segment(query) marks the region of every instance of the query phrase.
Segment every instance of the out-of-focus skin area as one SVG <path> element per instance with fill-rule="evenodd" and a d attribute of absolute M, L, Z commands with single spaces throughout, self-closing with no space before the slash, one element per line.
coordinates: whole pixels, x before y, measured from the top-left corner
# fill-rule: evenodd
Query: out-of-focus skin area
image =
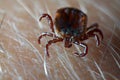
<path fill-rule="evenodd" d="M 0 80 L 120 80 L 120 9 L 119 11 L 120 5 L 120 1 L 118 0 L 93 0 L 87 1 L 89 0 L 0 0 Z M 42 32 L 51 32 L 48 22 L 45 18 L 40 22 L 39 23 L 39 19 L 42 13 L 46 13 L 50 14 L 54 21 L 56 10 L 63 7 L 74 7 L 79 9 L 86 13 L 88 17 L 88 22 L 87 27 L 96 22 L 99 24 L 99 27 L 102 31 L 104 35 L 104 38 L 99 47 L 96 46 L 96 42 L 94 38 L 90 38 L 84 42 L 88 45 L 88 53 L 89 54 L 84 57 L 79 57 L 74 55 L 73 52 L 82 50 L 84 49 L 79 46 L 74 45 L 70 48 L 65 48 L 63 42 L 55 43 L 57 44 L 52 44 L 49 49 L 50 56 L 49 58 L 44 55 L 45 51 L 45 46 L 49 40 L 53 39 L 49 37 L 44 37 L 41 41 L 41 45 L 38 44 L 38 38 Z"/>

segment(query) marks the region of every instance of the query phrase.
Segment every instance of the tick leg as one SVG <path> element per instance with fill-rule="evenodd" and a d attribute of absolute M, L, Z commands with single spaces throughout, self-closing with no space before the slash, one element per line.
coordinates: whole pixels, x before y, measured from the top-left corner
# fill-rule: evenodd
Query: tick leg
<path fill-rule="evenodd" d="M 45 52 L 49 58 L 49 51 L 48 50 L 50 45 L 54 43 L 63 41 L 63 39 L 61 38 L 57 38 L 49 41 L 48 42 L 46 45 L 45 51 L 47 52 Z"/>
<path fill-rule="evenodd" d="M 100 41 L 98 35 L 94 34 L 92 35 L 96 37 L 95 38 L 97 42 L 97 46 L 101 45 L 100 44 Z"/>
<path fill-rule="evenodd" d="M 87 35 L 90 37 L 95 37 L 95 38 L 97 42 L 97 46 L 101 45 L 100 44 L 100 40 L 97 34 L 92 33 L 94 32 L 89 32 Z"/>
<path fill-rule="evenodd" d="M 99 36 L 100 34 L 102 41 L 103 39 L 103 34 L 101 30 L 99 29 L 95 29 L 93 30 L 88 32 L 88 34 L 91 33 L 96 33 L 94 32 L 99 33 Z"/>
<path fill-rule="evenodd" d="M 92 24 L 89 28 L 88 26 L 87 31 L 88 32 L 94 29 L 96 29 L 100 26 L 96 23 Z"/>
<path fill-rule="evenodd" d="M 44 33 L 43 33 L 39 36 L 38 41 L 39 44 L 41 44 L 41 41 L 39 41 L 43 38 L 41 37 L 48 36 L 53 37 L 57 37 L 54 33 L 46 32 Z"/>
<path fill-rule="evenodd" d="M 46 17 L 50 26 L 50 28 L 54 34 L 54 31 L 53 22 L 51 16 L 48 14 L 42 14 L 42 15 L 39 20 L 40 22 L 42 19 L 42 18 Z"/>
<path fill-rule="evenodd" d="M 98 36 L 99 35 L 95 34 L 96 31 L 97 34 L 98 32 L 101 37 L 101 40 L 103 40 L 103 35 L 101 31 L 102 30 L 96 29 L 94 29 L 90 31 L 87 33 L 88 38 L 89 37 L 95 37 L 95 38 L 97 41 L 97 46 L 101 45 L 100 44 L 100 41 Z"/>
<path fill-rule="evenodd" d="M 84 57 L 88 52 L 88 46 L 84 43 L 79 43 L 81 44 L 76 43 L 75 44 L 79 45 L 84 48 L 84 52 L 80 54 L 78 53 L 74 53 L 77 55 L 81 57 Z"/>
<path fill-rule="evenodd" d="M 100 35 L 102 40 L 103 40 L 103 34 L 101 30 L 97 28 L 100 26 L 96 23 L 87 28 L 87 33 L 88 35 L 92 33 L 92 34 L 96 32 L 97 33 Z"/>

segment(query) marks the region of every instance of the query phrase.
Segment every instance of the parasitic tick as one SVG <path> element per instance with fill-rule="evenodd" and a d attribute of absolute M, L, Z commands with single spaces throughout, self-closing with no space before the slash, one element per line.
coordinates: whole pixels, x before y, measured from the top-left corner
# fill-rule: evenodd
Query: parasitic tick
<path fill-rule="evenodd" d="M 54 23 L 53 25 L 53 21 L 50 15 L 45 13 L 44 15 L 43 13 L 39 20 L 40 22 L 43 17 L 47 18 L 48 22 L 49 22 L 50 28 L 53 31 L 51 32 L 46 32 L 41 34 L 38 39 L 38 43 L 41 44 L 41 42 L 40 41 L 43 36 L 49 36 L 53 38 L 51 41 L 50 39 L 46 45 L 45 52 L 46 50 L 45 54 L 46 52 L 47 56 L 49 56 L 49 52 L 48 49 L 51 44 L 58 42 L 64 42 L 64 47 L 66 48 L 70 48 L 72 45 L 73 44 L 79 45 L 84 48 L 84 52 L 80 53 L 82 54 L 76 53 L 74 53 L 82 57 L 86 55 L 88 52 L 88 48 L 87 44 L 83 43 L 84 40 L 86 40 L 91 37 L 95 37 L 97 46 L 100 45 L 100 40 L 98 34 L 100 35 L 102 41 L 103 37 L 103 35 L 101 30 L 97 27 L 99 27 L 97 23 L 92 24 L 91 26 L 87 28 L 87 15 L 80 10 L 75 8 L 65 7 L 67 8 L 61 8 L 56 11 L 56 15 L 55 18 Z M 55 28 L 54 26 L 55 23 Z"/>

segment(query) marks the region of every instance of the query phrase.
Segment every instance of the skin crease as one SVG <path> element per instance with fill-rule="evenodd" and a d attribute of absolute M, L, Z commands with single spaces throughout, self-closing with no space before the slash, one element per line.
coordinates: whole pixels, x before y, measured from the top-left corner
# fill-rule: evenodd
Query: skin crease
<path fill-rule="evenodd" d="M 74 0 L 64 1 L 58 0 L 54 2 L 53 0 L 45 0 L 47 1 L 41 0 L 30 1 L 28 0 L 15 0 L 17 1 L 12 0 L 8 1 L 9 0 L 4 0 L 0 1 L 0 22 L 3 22 L 0 26 L 0 79 L 3 80 L 58 80 L 56 79 L 63 80 L 114 80 L 118 80 L 120 79 L 119 62 L 120 48 L 119 50 L 120 44 L 119 45 L 120 40 L 119 35 L 120 30 L 119 17 L 119 12 L 120 14 L 119 8 L 120 6 L 118 0 L 113 1 L 103 0 L 104 1 L 94 0 L 89 1 L 81 0 Z M 63 7 L 73 7 L 77 8 L 81 10 L 88 16 L 88 20 L 87 27 L 94 23 L 98 23 L 101 30 L 103 32 L 104 38 L 99 47 L 96 46 L 96 39 L 95 41 L 93 37 L 83 42 L 88 45 L 89 50 L 88 51 L 88 55 L 82 58 L 73 54 L 76 50 L 77 53 L 80 49 L 83 53 L 83 47 L 73 45 L 73 46 L 67 49 L 64 46 L 63 42 L 56 43 L 51 45 L 49 49 L 50 54 L 49 58 L 45 56 L 45 46 L 49 40 L 53 39 L 49 37 L 42 38 L 41 41 L 41 45 L 38 44 L 37 40 L 40 34 L 44 32 L 51 32 L 49 25 L 46 19 L 42 19 L 41 23 L 39 20 L 41 14 L 46 12 L 54 19 L 56 14 L 55 13 L 57 9 L 61 8 Z"/>

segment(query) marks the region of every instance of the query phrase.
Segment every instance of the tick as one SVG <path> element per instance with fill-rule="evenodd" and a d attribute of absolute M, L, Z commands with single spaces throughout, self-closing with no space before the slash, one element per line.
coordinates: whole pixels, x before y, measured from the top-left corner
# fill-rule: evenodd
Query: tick
<path fill-rule="evenodd" d="M 87 44 L 86 44 L 82 41 L 89 39 L 87 38 L 94 37 L 96 39 L 96 43 L 98 47 L 100 44 L 100 40 L 99 38 L 100 36 L 102 41 L 103 39 L 103 35 L 102 31 L 98 28 L 100 26 L 96 23 L 92 24 L 91 26 L 87 27 L 87 15 L 85 13 L 78 9 L 74 8 L 67 7 L 65 8 L 61 8 L 56 11 L 56 15 L 54 21 L 54 23 L 50 15 L 46 13 L 41 16 L 39 20 L 40 22 L 42 19 L 43 18 L 47 18 L 48 22 L 50 26 L 51 32 L 45 32 L 40 35 L 38 39 L 38 43 L 41 44 L 41 41 L 39 41 L 43 38 L 41 37 L 48 36 L 53 38 L 53 39 L 48 41 L 48 43 L 46 45 L 45 49 L 47 56 L 49 56 L 49 52 L 48 50 L 50 45 L 54 43 L 60 42 L 64 42 L 64 47 L 66 48 L 70 48 L 72 45 L 73 44 L 79 45 L 84 48 L 84 50 L 81 54 L 77 53 L 74 53 L 82 57 L 86 55 L 88 52 L 88 48 Z M 55 24 L 55 28 L 54 26 Z"/>

